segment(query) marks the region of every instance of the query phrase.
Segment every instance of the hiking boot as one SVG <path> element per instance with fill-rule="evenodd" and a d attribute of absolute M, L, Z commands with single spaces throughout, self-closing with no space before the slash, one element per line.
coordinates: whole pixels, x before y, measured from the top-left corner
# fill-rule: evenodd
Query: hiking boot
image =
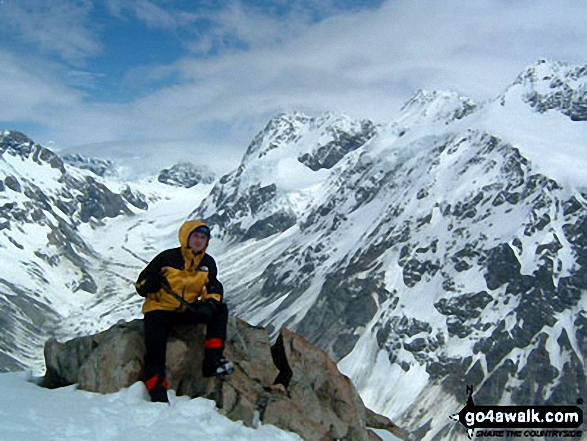
<path fill-rule="evenodd" d="M 169 403 L 169 400 L 167 394 L 168 383 L 166 379 L 161 377 L 157 375 L 155 375 L 145 382 L 145 385 L 150 396 L 152 402 L 160 402 Z"/>
<path fill-rule="evenodd" d="M 222 357 L 212 362 L 204 362 L 203 369 L 203 377 L 213 377 L 223 375 L 228 375 L 234 373 L 234 367 L 233 363 L 223 357 Z"/>

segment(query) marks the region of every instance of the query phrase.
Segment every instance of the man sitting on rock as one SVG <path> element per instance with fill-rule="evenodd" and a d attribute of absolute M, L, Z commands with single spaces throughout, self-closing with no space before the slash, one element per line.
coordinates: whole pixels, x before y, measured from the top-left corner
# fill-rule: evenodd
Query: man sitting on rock
<path fill-rule="evenodd" d="M 191 220 L 184 223 L 179 230 L 180 247 L 166 250 L 157 255 L 139 275 L 136 285 L 137 292 L 146 299 L 143 305 L 146 352 L 144 371 L 145 384 L 152 400 L 156 402 L 168 402 L 165 367 L 166 359 L 166 344 L 171 328 L 178 324 L 207 323 L 203 370 L 203 376 L 208 377 L 233 373 L 234 365 L 223 356 L 228 316 L 228 308 L 223 301 L 223 286 L 217 278 L 217 268 L 215 260 L 206 252 L 210 238 L 210 228 L 203 221 Z"/>

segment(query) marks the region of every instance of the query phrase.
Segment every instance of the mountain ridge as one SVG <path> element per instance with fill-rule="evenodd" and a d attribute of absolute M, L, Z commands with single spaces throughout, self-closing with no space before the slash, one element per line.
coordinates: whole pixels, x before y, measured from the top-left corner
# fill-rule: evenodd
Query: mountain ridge
<path fill-rule="evenodd" d="M 584 68 L 541 61 L 527 69 L 503 95 L 480 105 L 453 93 L 417 92 L 394 124 L 376 127 L 377 134 L 343 156 L 311 190 L 303 209 L 287 217 L 287 205 L 279 205 L 279 185 L 260 184 L 244 165 L 237 173 L 240 182 L 251 183 L 248 189 L 241 186 L 231 199 L 255 209 L 223 220 L 214 216 L 231 200 L 215 199 L 213 195 L 231 192 L 232 175 L 225 176 L 194 214 L 219 224 L 235 255 L 219 261 L 236 277 L 228 280 L 237 314 L 276 331 L 282 326 L 290 327 L 329 353 L 358 385 L 363 397 L 374 408 L 408 425 L 424 439 L 442 439 L 460 428 L 445 423 L 435 408 L 423 413 L 418 403 L 426 399 L 428 386 L 437 391 L 440 402 L 466 402 L 466 385 L 474 385 L 476 403 L 572 403 L 586 392 L 584 359 L 585 285 L 584 275 L 586 180 L 578 188 L 551 178 L 531 143 L 532 130 L 520 136 L 518 124 L 540 130 L 539 124 L 559 124 L 561 113 L 569 123 L 562 131 L 573 131 L 573 140 L 585 131 L 575 114 L 567 115 L 567 108 L 581 108 L 585 100 L 580 92 L 560 101 L 562 106 L 540 106 L 533 91 L 545 88 L 555 96 L 569 89 L 551 79 L 561 77 L 561 68 L 571 72 L 570 81 L 583 78 Z M 380 389 L 381 371 L 393 378 L 420 378 L 409 399 Z M 289 137 L 272 131 L 274 137 L 310 147 L 316 135 L 303 136 L 311 130 L 305 127 Z M 241 225 L 272 226 L 266 234 L 241 236 L 239 230 Z M 244 254 L 259 249 L 253 268 L 238 250 L 240 242 Z M 266 175 L 278 176 L 278 168 L 265 160 Z M 540 141 L 556 147 L 556 133 Z M 503 124 L 512 114 L 518 118 L 505 128 Z M 491 132 L 496 123 L 503 125 L 496 135 Z M 469 351 L 457 350 L 467 342 L 471 345 Z M 552 95 L 539 95 L 550 104 Z M 526 89 L 520 78 L 529 79 Z M 545 74 L 551 68 L 558 76 Z M 290 156 L 284 149 L 281 160 Z M 259 189 L 268 193 L 259 198 Z M 365 355 L 364 347 L 374 351 Z"/>

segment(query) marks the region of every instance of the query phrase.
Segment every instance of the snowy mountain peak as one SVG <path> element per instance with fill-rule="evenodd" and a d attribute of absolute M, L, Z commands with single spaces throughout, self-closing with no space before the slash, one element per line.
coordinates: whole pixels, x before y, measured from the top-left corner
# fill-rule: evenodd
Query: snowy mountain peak
<path fill-rule="evenodd" d="M 440 122 L 447 123 L 451 121 L 461 119 L 475 111 L 477 105 L 472 99 L 462 96 L 455 92 L 449 91 L 428 91 L 420 89 L 414 93 L 410 99 L 401 107 L 401 115 L 397 122 L 404 125 L 408 125 Z"/>
<path fill-rule="evenodd" d="M 587 66 L 578 66 L 563 62 L 553 62 L 545 60 L 539 60 L 538 62 L 530 66 L 520 74 L 501 100 L 504 102 L 512 96 L 518 96 L 536 110 L 541 113 L 551 110 L 557 110 L 575 121 L 587 121 Z"/>
<path fill-rule="evenodd" d="M 308 125 L 314 119 L 299 113 L 287 114 L 283 113 L 276 116 L 269 121 L 263 130 L 254 137 L 243 158 L 243 164 L 265 156 L 270 151 L 279 147 L 279 145 L 287 144 L 293 140 L 300 128 Z"/>
<path fill-rule="evenodd" d="M 465 384 L 475 386 L 475 400 L 487 404 L 509 403 L 516 404 L 567 404 L 586 394 L 584 351 L 587 344 L 587 312 L 585 308 L 587 248 L 587 202 L 585 166 L 570 179 L 562 179 L 584 158 L 585 124 L 562 112 L 580 108 L 585 82 L 582 68 L 560 65 L 558 76 L 544 79 L 552 67 L 537 65 L 526 82 L 520 82 L 506 91 L 506 104 L 496 100 L 477 107 L 471 100 L 449 92 L 417 92 L 403 109 L 400 118 L 363 136 L 329 168 L 315 141 L 321 134 L 302 124 L 290 126 L 279 147 L 253 158 L 219 185 L 193 214 L 204 217 L 220 229 L 219 239 L 229 245 L 219 260 L 230 273 L 226 280 L 237 315 L 275 330 L 285 326 L 297 331 L 331 355 L 360 388 L 363 398 L 374 408 L 409 425 L 423 440 L 455 439 L 459 430 L 446 423 L 447 408 L 467 401 Z M 539 111 L 528 96 L 548 84 L 536 103 L 561 102 L 558 112 Z M 331 138 L 325 151 L 336 150 Z M 566 106 L 567 91 L 573 97 Z"/>
<path fill-rule="evenodd" d="M 65 173 L 63 161 L 55 154 L 51 151 L 37 144 L 25 135 L 16 131 L 4 130 L 0 136 L 0 157 L 6 153 L 14 157 L 19 157 L 23 160 L 31 160 L 38 164 L 47 163 L 53 168 L 58 169 L 61 173 Z"/>
<path fill-rule="evenodd" d="M 329 113 L 316 117 L 310 117 L 297 113 L 280 115 L 272 119 L 251 144 L 240 167 L 217 182 L 209 197 L 193 215 L 207 219 L 219 227 L 222 236 L 234 239 L 251 238 L 262 238 L 290 228 L 303 213 L 309 201 L 313 199 L 328 172 L 342 161 L 345 156 L 361 147 L 376 135 L 378 129 L 370 120 L 358 121 L 343 115 Z M 219 204 L 226 208 L 218 210 Z"/>
<path fill-rule="evenodd" d="M 316 117 L 311 117 L 298 112 L 288 113 L 283 113 L 271 119 L 263 130 L 258 133 L 249 146 L 243 160 L 243 164 L 262 158 L 267 155 L 273 150 L 277 149 L 286 150 L 279 153 L 279 155 L 289 155 L 300 156 L 311 152 L 325 145 L 329 142 L 335 141 L 343 134 L 352 135 L 374 129 L 374 125 L 369 121 L 357 121 L 345 115 L 338 115 L 328 112 Z"/>

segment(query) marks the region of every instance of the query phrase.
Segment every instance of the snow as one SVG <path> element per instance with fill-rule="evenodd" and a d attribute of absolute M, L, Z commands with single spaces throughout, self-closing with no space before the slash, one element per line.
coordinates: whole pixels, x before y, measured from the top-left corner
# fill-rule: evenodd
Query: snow
<path fill-rule="evenodd" d="M 88 225 L 80 226 L 86 229 L 86 235 L 91 238 L 92 245 L 100 252 L 107 255 L 111 254 L 108 250 L 127 248 L 138 254 L 147 261 L 151 260 L 158 252 L 164 249 L 179 246 L 177 234 L 180 226 L 188 218 L 189 214 L 211 190 L 212 186 L 203 184 L 190 188 L 173 187 L 155 182 L 144 181 L 140 185 L 141 191 L 152 195 L 156 195 L 159 199 L 149 204 L 149 210 L 137 212 L 130 221 L 128 217 L 122 216 L 112 219 L 108 219 L 104 227 L 90 231 Z M 133 257 L 134 262 L 138 260 Z"/>
<path fill-rule="evenodd" d="M 272 176 L 272 177 L 279 188 L 287 191 L 296 190 L 302 190 L 308 187 L 313 187 L 324 181 L 328 174 L 327 170 L 322 170 L 315 172 L 310 169 L 293 157 L 287 157 L 278 161 L 276 166 L 277 172 L 276 176 Z"/>
<path fill-rule="evenodd" d="M 51 390 L 38 386 L 35 379 L 25 372 L 0 374 L 0 441 L 148 441 L 202 439 L 209 441 L 241 440 L 246 441 L 264 440 L 287 441 L 301 440 L 298 436 L 269 425 L 260 424 L 257 428 L 248 428 L 241 422 L 235 422 L 222 415 L 216 408 L 213 401 L 202 398 L 177 397 L 170 391 L 171 405 L 150 402 L 144 385 L 140 382 L 113 394 L 99 394 L 79 390 L 74 386 Z"/>
<path fill-rule="evenodd" d="M 17 177 L 17 179 L 24 177 L 43 189 L 56 189 L 59 185 L 58 181 L 61 176 L 61 170 L 49 167 L 45 164 L 36 162 L 29 159 L 26 160 L 19 156 L 15 156 L 7 154 L 1 156 L 1 161 L 2 167 L 0 168 L 6 175 L 11 174 Z"/>
<path fill-rule="evenodd" d="M 496 101 L 472 116 L 476 121 L 473 125 L 471 119 L 467 118 L 466 122 L 471 128 L 477 127 L 502 138 L 511 143 L 544 175 L 555 180 L 564 186 L 577 187 L 587 187 L 587 158 L 585 151 L 587 136 L 587 123 L 574 121 L 556 110 L 551 110 L 544 113 L 540 113 L 533 109 L 519 97 L 515 99 L 511 96 L 520 93 L 515 91 L 511 91 L 504 105 Z"/>
<path fill-rule="evenodd" d="M 176 396 L 173 390 L 168 391 L 171 404 L 151 403 L 143 383 L 138 382 L 127 388 L 113 394 L 100 394 L 80 390 L 74 385 L 57 389 L 45 389 L 38 385 L 41 379 L 24 372 L 0 373 L 0 441 L 129 441 L 193 440 L 220 441 L 301 441 L 299 436 L 270 425 L 259 423 L 253 428 L 226 418 L 211 399 Z M 384 430 L 375 430 L 384 441 L 399 441 L 396 437 Z"/>
<path fill-rule="evenodd" d="M 373 409 L 393 419 L 404 411 L 418 396 L 427 385 L 428 377 L 424 367 L 417 364 L 412 364 L 406 374 L 399 365 L 390 363 L 388 353 L 379 349 L 376 339 L 376 333 L 371 329 L 362 335 L 352 351 L 337 364 L 342 373 L 350 377 L 361 392 L 361 397 L 368 408 Z M 382 394 L 382 385 L 385 385 L 386 393 Z"/>

